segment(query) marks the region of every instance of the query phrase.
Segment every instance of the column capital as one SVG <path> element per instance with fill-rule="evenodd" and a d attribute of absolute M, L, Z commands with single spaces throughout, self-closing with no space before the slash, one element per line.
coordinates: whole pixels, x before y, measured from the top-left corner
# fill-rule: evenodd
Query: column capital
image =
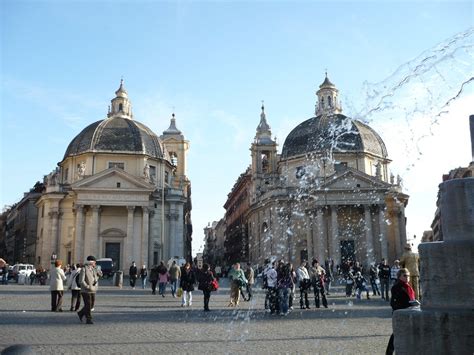
<path fill-rule="evenodd" d="M 148 207 L 142 206 L 142 212 L 145 214 L 149 214 L 150 212 L 150 208 Z"/>
<path fill-rule="evenodd" d="M 91 208 L 93 212 L 100 212 L 101 208 L 101 205 L 91 205 Z"/>
<path fill-rule="evenodd" d="M 132 212 L 134 212 L 135 208 L 135 206 L 126 206 L 127 209 L 129 213 Z"/>
<path fill-rule="evenodd" d="M 73 212 L 78 213 L 83 213 L 84 209 L 84 205 L 80 204 L 75 204 L 73 210 Z"/>

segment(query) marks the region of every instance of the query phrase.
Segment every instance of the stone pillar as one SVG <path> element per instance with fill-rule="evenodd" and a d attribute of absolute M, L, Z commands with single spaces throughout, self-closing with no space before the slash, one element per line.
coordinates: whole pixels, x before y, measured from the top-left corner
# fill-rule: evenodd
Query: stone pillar
<path fill-rule="evenodd" d="M 374 262 L 374 246 L 373 242 L 372 223 L 370 205 L 364 205 L 365 221 L 366 246 L 366 261 L 369 266 L 372 262 Z"/>
<path fill-rule="evenodd" d="M 312 231 L 313 223 L 313 215 L 310 211 L 309 213 L 307 213 L 306 221 L 305 222 L 307 227 L 306 230 L 307 249 L 308 255 L 307 259 L 310 261 L 313 257 L 314 253 L 313 252 L 313 235 Z"/>
<path fill-rule="evenodd" d="M 405 213 L 405 207 L 403 203 L 401 203 L 400 202 L 398 218 L 399 216 L 399 229 L 400 241 L 400 245 L 404 247 L 407 242 L 406 230 Z"/>
<path fill-rule="evenodd" d="M 60 248 L 59 244 L 58 227 L 58 211 L 52 211 L 48 214 L 51 220 L 51 224 L 50 245 L 51 250 L 49 252 L 50 256 L 53 252 L 59 257 L 57 258 L 61 257 L 59 248 Z"/>
<path fill-rule="evenodd" d="M 76 205 L 75 208 L 76 215 L 75 236 L 75 244 L 74 248 L 75 254 L 75 263 L 83 263 L 85 258 L 84 253 L 84 221 L 85 223 L 84 214 L 84 205 Z"/>
<path fill-rule="evenodd" d="M 149 208 L 147 207 L 142 207 L 142 228 L 141 249 L 141 265 L 145 265 L 149 266 L 148 263 L 149 241 Z"/>
<path fill-rule="evenodd" d="M 92 211 L 91 226 L 89 238 L 90 238 L 89 246 L 90 250 L 87 251 L 86 254 L 90 254 L 96 256 L 97 259 L 103 256 L 101 252 L 99 234 L 100 236 L 100 226 L 99 222 L 100 206 L 98 205 L 91 206 Z"/>
<path fill-rule="evenodd" d="M 149 268 L 152 266 L 153 262 L 153 256 L 154 248 L 155 248 L 154 244 L 156 240 L 156 239 L 153 238 L 157 235 L 155 233 L 154 235 L 155 229 L 155 211 L 151 209 L 149 211 L 149 229 L 148 250 L 148 262 L 147 267 Z"/>
<path fill-rule="evenodd" d="M 385 216 L 384 210 L 384 206 L 383 205 L 379 205 L 379 222 L 380 234 L 379 236 L 381 248 L 380 247 L 381 253 L 381 257 L 387 260 L 388 262 L 388 251 L 387 234 Z"/>
<path fill-rule="evenodd" d="M 324 208 L 318 208 L 317 213 L 316 219 L 317 231 L 316 239 L 317 241 L 316 246 L 317 244 L 317 249 L 315 255 L 317 255 L 318 261 L 325 260 L 325 256 L 329 252 L 328 249 L 326 233 L 323 222 L 324 214 Z"/>
<path fill-rule="evenodd" d="M 395 353 L 402 354 L 472 354 L 474 347 L 474 334 L 473 330 L 474 318 L 473 302 L 474 296 L 474 239 L 474 178 L 465 178 L 446 181 L 440 185 L 440 198 L 441 221 L 444 241 L 423 243 L 419 245 L 420 259 L 420 278 L 423 295 L 421 309 L 407 309 L 394 311 L 393 321 Z"/>
<path fill-rule="evenodd" d="M 133 237 L 134 227 L 134 216 L 135 206 L 127 206 L 128 215 L 127 216 L 127 234 L 125 242 L 124 258 L 122 267 L 123 267 L 124 271 L 130 263 L 134 260 L 135 250 Z"/>
<path fill-rule="evenodd" d="M 169 238 L 168 253 L 167 258 L 171 258 L 175 256 L 176 250 L 177 227 L 176 225 L 178 217 L 178 213 L 175 210 L 176 205 L 174 203 L 170 205 L 170 211 L 167 216 L 168 217 L 169 225 Z"/>
<path fill-rule="evenodd" d="M 331 252 L 330 257 L 334 260 L 336 264 L 340 264 L 341 260 L 340 259 L 340 247 L 339 236 L 337 216 L 337 210 L 338 206 L 336 205 L 332 205 L 334 206 L 331 206 L 331 238 Z M 320 261 L 323 263 L 324 259 Z"/>

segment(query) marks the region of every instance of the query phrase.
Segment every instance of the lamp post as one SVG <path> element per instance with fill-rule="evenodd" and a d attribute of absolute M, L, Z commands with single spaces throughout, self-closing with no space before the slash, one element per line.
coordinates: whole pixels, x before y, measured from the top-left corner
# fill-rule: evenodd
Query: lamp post
<path fill-rule="evenodd" d="M 57 256 L 55 252 L 53 252 L 51 256 L 51 265 L 55 265 L 55 262 L 57 258 Z"/>

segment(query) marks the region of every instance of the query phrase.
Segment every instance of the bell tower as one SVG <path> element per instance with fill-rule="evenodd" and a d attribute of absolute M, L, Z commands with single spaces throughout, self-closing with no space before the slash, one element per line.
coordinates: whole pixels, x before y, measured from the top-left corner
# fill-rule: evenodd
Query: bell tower
<path fill-rule="evenodd" d="M 277 142 L 271 138 L 271 128 L 267 122 L 263 103 L 262 101 L 260 121 L 256 131 L 256 135 L 250 149 L 251 151 L 252 163 L 251 167 L 253 186 L 253 196 L 259 195 L 266 191 L 266 188 L 273 184 L 278 175 L 277 166 Z"/>

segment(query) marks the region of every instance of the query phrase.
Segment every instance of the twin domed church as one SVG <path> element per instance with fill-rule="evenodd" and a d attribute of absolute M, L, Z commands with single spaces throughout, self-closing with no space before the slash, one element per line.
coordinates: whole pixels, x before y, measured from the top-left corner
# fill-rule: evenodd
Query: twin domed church
<path fill-rule="evenodd" d="M 190 181 L 186 174 L 186 156 L 189 143 L 176 125 L 174 114 L 169 128 L 159 137 L 149 128 L 134 119 L 130 101 L 122 81 L 111 102 L 107 118 L 93 123 L 82 130 L 70 143 L 58 168 L 45 178 L 46 191 L 37 202 L 38 218 L 36 253 L 38 265 L 46 265 L 53 253 L 69 264 L 83 261 L 89 255 L 112 258 L 119 269 L 127 268 L 132 261 L 149 266 L 174 257 L 191 259 L 191 196 Z"/>
<path fill-rule="evenodd" d="M 384 142 L 374 129 L 362 122 L 343 115 L 338 90 L 327 77 L 319 87 L 314 116 L 302 122 L 289 133 L 279 155 L 276 141 L 272 137 L 263 106 L 254 141 L 251 145 L 251 165 L 237 180 L 224 206 L 226 210 L 224 239 L 225 257 L 221 262 L 230 263 L 239 260 L 247 260 L 260 265 L 269 257 L 283 258 L 294 263 L 315 258 L 322 261 L 332 259 L 337 265 L 346 260 L 359 260 L 366 265 L 384 258 L 392 261 L 401 255 L 406 239 L 406 227 L 405 208 L 409 197 L 402 192 L 400 181 L 395 182 L 388 169 L 390 161 Z M 208 248 L 205 253 L 212 255 Z"/>

